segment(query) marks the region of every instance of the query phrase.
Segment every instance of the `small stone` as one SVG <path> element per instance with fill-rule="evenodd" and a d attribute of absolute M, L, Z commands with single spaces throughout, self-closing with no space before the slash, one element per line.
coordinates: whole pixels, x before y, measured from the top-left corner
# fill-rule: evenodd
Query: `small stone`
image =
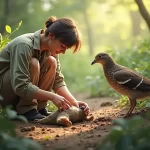
<path fill-rule="evenodd" d="M 35 126 L 31 126 L 31 130 L 33 131 L 37 128 Z"/>
<path fill-rule="evenodd" d="M 61 136 L 57 134 L 55 137 L 59 137 Z"/>

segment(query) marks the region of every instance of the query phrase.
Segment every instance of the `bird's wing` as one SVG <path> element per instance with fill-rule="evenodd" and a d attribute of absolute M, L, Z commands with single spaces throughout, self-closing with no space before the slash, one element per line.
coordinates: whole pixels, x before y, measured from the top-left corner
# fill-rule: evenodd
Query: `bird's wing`
<path fill-rule="evenodd" d="M 126 68 L 119 70 L 114 73 L 114 79 L 120 84 L 130 89 L 134 89 L 143 91 L 150 90 L 150 80 L 146 78 L 142 77 L 143 76 L 130 69 Z"/>

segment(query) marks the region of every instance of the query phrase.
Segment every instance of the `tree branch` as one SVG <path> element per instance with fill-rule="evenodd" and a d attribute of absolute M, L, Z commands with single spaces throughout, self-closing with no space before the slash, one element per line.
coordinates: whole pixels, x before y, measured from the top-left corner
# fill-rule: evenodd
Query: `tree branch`
<path fill-rule="evenodd" d="M 146 22 L 149 29 L 150 31 L 150 16 L 143 2 L 143 0 L 135 0 L 136 4 L 137 4 L 141 15 L 144 19 Z"/>

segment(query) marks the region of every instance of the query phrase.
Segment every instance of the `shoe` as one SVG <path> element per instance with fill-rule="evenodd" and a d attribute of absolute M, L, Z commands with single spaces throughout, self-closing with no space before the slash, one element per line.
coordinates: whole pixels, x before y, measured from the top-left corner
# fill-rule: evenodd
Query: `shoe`
<path fill-rule="evenodd" d="M 40 114 L 45 116 L 49 116 L 52 112 L 47 111 L 46 108 L 44 108 L 40 110 L 39 111 Z"/>
<path fill-rule="evenodd" d="M 34 121 L 36 119 L 41 119 L 46 117 L 46 116 L 39 113 L 36 109 L 33 109 L 23 114 L 20 115 L 22 115 L 29 121 Z"/>

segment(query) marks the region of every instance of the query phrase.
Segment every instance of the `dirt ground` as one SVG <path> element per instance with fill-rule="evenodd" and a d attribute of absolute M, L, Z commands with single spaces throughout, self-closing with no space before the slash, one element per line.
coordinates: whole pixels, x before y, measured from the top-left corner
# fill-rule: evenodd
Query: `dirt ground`
<path fill-rule="evenodd" d="M 17 133 L 19 136 L 23 136 L 29 138 L 31 138 L 39 143 L 40 143 L 43 148 L 43 150 L 94 150 L 96 146 L 109 132 L 112 126 L 112 122 L 111 121 L 112 119 L 116 119 L 124 116 L 127 110 L 120 110 L 120 108 L 118 108 L 114 107 L 114 99 L 108 97 L 102 98 L 86 98 L 86 95 L 82 94 L 78 94 L 74 96 L 79 100 L 83 100 L 81 101 L 87 102 L 90 107 L 91 113 L 94 117 L 94 121 L 84 121 L 80 123 L 76 123 L 74 124 L 70 127 L 66 127 L 51 125 L 42 125 L 30 123 L 26 124 L 21 122 L 16 122 L 16 129 Z M 21 129 L 25 127 L 32 127 L 30 126 L 34 126 L 33 130 L 31 131 L 22 132 Z M 101 104 L 106 104 L 106 106 L 101 106 Z M 111 106 L 107 106 L 112 103 L 113 105 Z M 108 102 L 110 103 L 105 103 Z"/>

